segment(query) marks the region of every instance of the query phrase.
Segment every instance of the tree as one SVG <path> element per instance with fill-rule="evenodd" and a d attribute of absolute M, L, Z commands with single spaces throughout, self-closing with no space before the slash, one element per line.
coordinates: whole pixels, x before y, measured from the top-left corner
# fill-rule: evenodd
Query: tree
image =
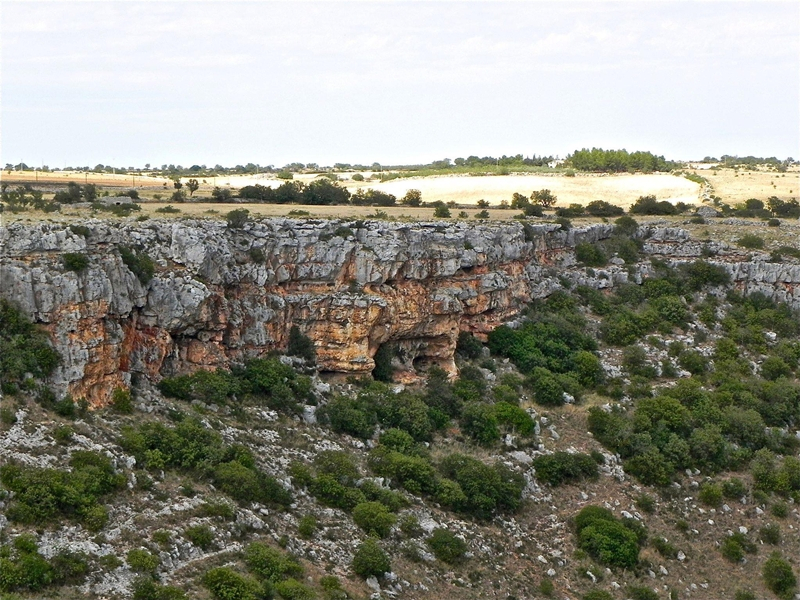
<path fill-rule="evenodd" d="M 515 192 L 512 197 L 512 200 L 510 206 L 513 209 L 519 209 L 524 210 L 530 203 L 528 197 L 521 194 Z"/>
<path fill-rule="evenodd" d="M 545 208 L 548 208 L 554 205 L 557 201 L 557 197 L 548 189 L 541 189 L 543 190 L 533 191 L 531 195 L 531 199 L 535 203 Z"/>
<path fill-rule="evenodd" d="M 193 194 L 199 187 L 199 183 L 197 179 L 192 178 L 188 180 L 187 185 L 188 191 L 189 189 L 190 196 L 193 196 Z"/>
<path fill-rule="evenodd" d="M 173 182 L 174 189 L 179 190 L 183 187 L 183 185 L 179 178 L 176 178 Z"/>
<path fill-rule="evenodd" d="M 400 201 L 402 205 L 412 206 L 416 207 L 421 205 L 422 201 L 422 194 L 420 190 L 416 189 L 409 189 Z"/>

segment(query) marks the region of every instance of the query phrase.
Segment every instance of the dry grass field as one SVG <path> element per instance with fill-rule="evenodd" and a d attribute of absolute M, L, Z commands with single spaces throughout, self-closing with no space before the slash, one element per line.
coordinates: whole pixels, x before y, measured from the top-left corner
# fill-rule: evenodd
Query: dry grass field
<path fill-rule="evenodd" d="M 445 176 L 400 178 L 381 183 L 366 181 L 357 183 L 348 178 L 352 174 L 342 174 L 343 184 L 352 191 L 364 186 L 393 194 L 400 199 L 411 188 L 422 190 L 423 200 L 427 202 L 440 201 L 473 206 L 478 200 L 484 199 L 492 205 L 497 205 L 503 200 L 509 201 L 515 192 L 528 196 L 535 190 L 550 189 L 559 199 L 558 204 L 563 206 L 573 203 L 585 204 L 594 200 L 604 200 L 626 208 L 641 195 L 655 194 L 661 201 L 697 203 L 700 186 L 684 178 L 665 174 L 577 175 L 571 178 L 560 175 L 458 176 Z M 15 172 L 3 172 L 0 179 L 7 183 L 34 182 L 37 177 L 40 184 L 55 185 L 73 181 L 80 183 L 93 183 L 103 188 L 137 188 L 146 200 L 157 193 L 166 198 L 173 192 L 171 180 L 157 177 L 66 172 L 49 173 Z M 200 179 L 200 188 L 194 195 L 207 198 L 214 186 L 225 186 L 235 189 L 254 184 L 276 187 L 284 182 L 272 176 L 264 175 L 230 176 Z M 295 177 L 299 181 L 307 183 L 319 175 L 302 174 Z M 365 178 L 369 178 L 371 172 L 364 172 Z"/>
<path fill-rule="evenodd" d="M 751 198 L 755 198 L 763 201 L 773 195 L 785 200 L 792 198 L 800 198 L 800 171 L 794 170 L 783 173 L 768 171 L 749 171 L 729 169 L 701 170 L 694 172 L 707 179 L 714 188 L 714 194 L 720 197 L 722 201 L 732 205 L 740 204 Z"/>
<path fill-rule="evenodd" d="M 424 201 L 454 202 L 460 206 L 451 211 L 454 218 L 463 210 L 469 220 L 478 212 L 475 203 L 482 199 L 490 203 L 490 219 L 510 219 L 519 211 L 500 210 L 498 206 L 502 200 L 510 201 L 514 192 L 530 195 L 533 190 L 550 189 L 558 198 L 557 206 L 603 200 L 627 208 L 641 195 L 653 194 L 660 200 L 697 204 L 701 186 L 684 178 L 665 174 L 577 175 L 573 178 L 562 175 L 442 176 L 394 179 L 383 183 L 351 181 L 350 174 L 342 174 L 343 184 L 353 191 L 360 187 L 370 187 L 401 197 L 412 187 L 421 190 Z M 218 217 L 237 207 L 247 208 L 255 216 L 284 216 L 293 211 L 307 211 L 311 217 L 328 218 L 374 218 L 377 210 L 371 207 L 341 206 L 309 206 L 250 204 L 236 205 L 207 203 L 214 185 L 225 186 L 235 189 L 256 183 L 276 187 L 284 182 L 268 175 L 219 177 L 202 180 L 194 202 L 177 205 L 179 213 L 156 213 L 157 209 L 164 207 L 173 190 L 171 180 L 159 177 L 68 172 L 43 173 L 3 171 L 0 181 L 13 185 L 24 182 L 38 183 L 50 189 L 67 182 L 92 183 L 115 194 L 115 190 L 135 188 L 140 191 L 142 211 L 134 215 L 153 217 Z M 695 171 L 712 183 L 713 193 L 727 203 L 736 205 L 750 198 L 765 200 L 772 195 L 785 199 L 800 197 L 800 171 L 796 170 L 785 173 L 720 169 Z M 92 217 L 91 210 L 64 206 L 61 213 L 40 214 L 30 211 L 16 214 L 6 213 L 3 219 L 6 223 L 21 220 L 44 220 L 73 221 Z M 400 206 L 380 209 L 390 218 L 413 220 L 428 220 L 433 218 L 433 209 Z M 301 174 L 296 179 L 306 183 L 319 176 Z M 99 218 L 109 213 L 97 213 Z"/>
<path fill-rule="evenodd" d="M 12 185 L 19 183 L 39 183 L 43 185 L 65 185 L 70 181 L 82 184 L 92 184 L 103 187 L 150 189 L 160 188 L 167 184 L 172 190 L 172 181 L 166 178 L 146 175 L 87 173 L 72 171 L 44 172 L 24 171 L 1 171 L 0 176 L 0 182 Z"/>
<path fill-rule="evenodd" d="M 473 204 L 482 198 L 494 206 L 508 199 L 516 192 L 529 196 L 533 190 L 550 189 L 558 198 L 558 205 L 565 206 L 571 203 L 585 204 L 595 200 L 604 200 L 627 209 L 639 196 L 653 194 L 660 200 L 674 202 L 698 203 L 699 185 L 684 178 L 661 174 L 641 175 L 585 175 L 579 174 L 574 177 L 539 175 L 427 177 L 421 178 L 397 179 L 371 186 L 376 189 L 402 197 L 408 189 L 415 188 L 421 190 L 424 201 L 440 201 Z"/>

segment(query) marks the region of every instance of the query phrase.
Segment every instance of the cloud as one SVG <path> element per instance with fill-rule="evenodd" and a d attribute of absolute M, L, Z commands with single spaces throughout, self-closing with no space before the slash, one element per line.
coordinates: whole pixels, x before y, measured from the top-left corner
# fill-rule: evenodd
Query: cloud
<path fill-rule="evenodd" d="M 800 7 L 797 3 L 551 2 L 432 3 L 92 2 L 4 3 L 0 26 L 3 42 L 3 117 L 57 106 L 63 115 L 91 115 L 105 123 L 124 122 L 132 115 L 154 129 L 222 121 L 249 145 L 240 150 L 261 151 L 258 140 L 268 137 L 277 148 L 307 130 L 347 138 L 377 154 L 390 151 L 407 156 L 424 147 L 426 155 L 462 136 L 467 121 L 480 147 L 515 143 L 525 135 L 537 137 L 537 143 L 557 145 L 568 139 L 618 140 L 620 119 L 643 124 L 654 132 L 682 132 L 687 145 L 705 143 L 691 134 L 689 107 L 714 127 L 703 135 L 727 140 L 732 133 L 715 120 L 714 106 L 749 115 L 757 127 L 770 115 L 780 115 L 789 134 L 773 134 L 774 128 L 761 127 L 783 147 L 797 143 L 800 57 Z M 24 122 L 2 128 L 3 154 L 27 152 Z M 330 124 L 332 114 L 339 122 L 360 123 L 387 134 L 359 136 Z M 220 125 L 208 143 L 218 149 L 231 140 Z M 55 127 L 51 132 L 53 145 L 68 149 L 71 141 Z M 660 106 L 663 128 L 650 120 L 653 104 Z M 405 126 L 387 130 L 386 115 L 405 122 Z M 249 125 L 239 127 L 242 115 L 260 115 Z M 547 123 L 530 119 L 532 114 L 548 114 Z M 196 146 L 186 142 L 184 152 L 196 152 Z M 103 147 L 102 131 L 95 141 Z"/>

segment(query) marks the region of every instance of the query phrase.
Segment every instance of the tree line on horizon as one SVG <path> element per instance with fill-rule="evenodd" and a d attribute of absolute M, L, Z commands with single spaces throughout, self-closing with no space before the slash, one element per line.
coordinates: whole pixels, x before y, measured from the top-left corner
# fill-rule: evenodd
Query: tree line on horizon
<path fill-rule="evenodd" d="M 537 155 L 525 156 L 521 154 L 481 157 L 474 155 L 452 159 L 448 158 L 434 160 L 429 163 L 386 165 L 376 162 L 368 164 L 336 162 L 331 166 L 321 166 L 317 163 L 292 162 L 280 167 L 271 164 L 262 165 L 251 162 L 228 167 L 218 164 L 211 167 L 204 164 L 187 166 L 172 164 L 152 165 L 148 162 L 143 167 L 103 165 L 54 168 L 45 165 L 40 168 L 21 162 L 16 164 L 6 163 L 4 169 L 9 172 L 16 170 L 37 170 L 45 172 L 72 171 L 162 176 L 167 178 L 186 177 L 211 177 L 223 175 L 243 175 L 272 174 L 288 180 L 293 173 L 316 173 L 358 171 L 456 171 L 489 169 L 538 168 L 559 167 L 588 172 L 665 172 L 682 167 L 683 161 L 672 161 L 648 151 L 629 152 L 624 149 L 593 148 L 576 150 L 563 160 L 551 155 Z M 708 155 L 698 162 L 719 163 L 726 167 L 769 165 L 778 168 L 784 168 L 799 162 L 790 157 L 782 161 L 774 157 L 723 155 L 718 159 Z"/>

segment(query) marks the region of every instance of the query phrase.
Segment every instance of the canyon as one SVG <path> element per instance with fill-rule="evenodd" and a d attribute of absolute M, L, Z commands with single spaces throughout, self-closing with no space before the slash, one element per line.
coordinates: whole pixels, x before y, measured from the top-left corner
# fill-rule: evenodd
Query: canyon
<path fill-rule="evenodd" d="M 214 220 L 87 221 L 81 228 L 52 223 L 14 224 L 0 231 L 0 297 L 10 300 L 49 331 L 62 360 L 51 380 L 56 389 L 97 406 L 105 405 L 115 389 L 130 387 L 139 377 L 157 382 L 161 377 L 229 365 L 286 348 L 290 329 L 294 324 L 314 342 L 320 373 L 367 376 L 375 366 L 374 355 L 383 344 L 392 344 L 397 381 L 414 382 L 417 370 L 434 363 L 455 376 L 454 352 L 459 331 L 469 331 L 481 338 L 500 324 L 514 320 L 532 299 L 544 297 L 561 286 L 579 284 L 603 289 L 625 281 L 642 282 L 651 268 L 646 260 L 631 266 L 616 257 L 603 269 L 578 268 L 573 249 L 582 242 L 595 243 L 612 235 L 613 225 L 601 224 L 565 230 L 553 223 L 398 222 L 275 218 L 248 222 L 239 229 Z M 642 226 L 637 234 L 643 243 L 643 258 L 657 257 L 675 264 L 704 257 L 729 269 L 735 288 L 746 293 L 758 292 L 796 307 L 800 307 L 800 265 L 768 262 L 766 253 L 748 254 L 718 242 L 691 240 L 685 230 L 653 223 Z M 124 263 L 119 248 L 128 248 L 153 259 L 156 274 L 144 284 Z M 89 265 L 77 272 L 64 267 L 65 254 L 85 254 Z"/>

